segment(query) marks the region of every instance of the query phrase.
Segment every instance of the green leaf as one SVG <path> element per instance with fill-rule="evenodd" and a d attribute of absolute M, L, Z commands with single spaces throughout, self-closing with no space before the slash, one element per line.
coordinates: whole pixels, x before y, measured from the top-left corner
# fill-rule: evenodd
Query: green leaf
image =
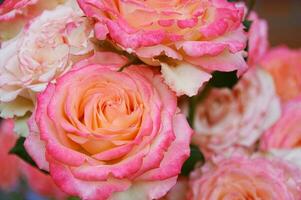
<path fill-rule="evenodd" d="M 246 18 L 243 22 L 244 28 L 245 26 L 244 30 L 247 32 L 249 32 L 251 26 L 253 21 L 252 20 L 248 20 Z"/>
<path fill-rule="evenodd" d="M 227 72 L 222 72 L 217 71 L 213 72 L 211 80 L 210 79 L 209 84 L 211 87 L 222 88 L 228 88 L 232 89 L 235 86 L 239 79 L 238 79 L 237 75 L 237 71 Z"/>
<path fill-rule="evenodd" d="M 195 166 L 197 163 L 201 163 L 204 164 L 205 160 L 203 155 L 202 153 L 197 146 L 193 145 L 190 145 L 190 156 L 185 162 L 183 166 L 182 165 L 181 175 L 186 176 L 187 176 L 191 173 L 190 172 L 194 170 Z"/>
<path fill-rule="evenodd" d="M 80 200 L 80 198 L 78 197 L 69 197 L 68 200 Z"/>
<path fill-rule="evenodd" d="M 18 156 L 20 158 L 29 164 L 38 169 L 42 172 L 46 174 L 48 174 L 50 173 L 44 170 L 39 169 L 35 162 L 33 160 L 27 152 L 24 146 L 24 143 L 26 139 L 25 137 L 19 137 L 15 145 L 9 152 L 10 154 L 14 154 Z"/>

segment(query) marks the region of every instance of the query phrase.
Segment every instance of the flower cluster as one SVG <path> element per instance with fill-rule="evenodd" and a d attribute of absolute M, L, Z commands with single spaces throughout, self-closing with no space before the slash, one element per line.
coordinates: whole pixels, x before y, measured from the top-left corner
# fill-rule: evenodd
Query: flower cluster
<path fill-rule="evenodd" d="M 269 48 L 267 22 L 261 19 L 241 2 L 222 0 L 190 0 L 176 1 L 150 0 L 146 1 L 132 0 L 20 0 L 4 0 L 0 5 L 0 117 L 0 159 L 5 161 L 0 167 L 0 192 L 18 189 L 19 178 L 23 177 L 34 192 L 49 198 L 64 199 L 75 197 L 85 200 L 123 200 L 127 199 L 142 200 L 222 200 L 226 199 L 301 200 L 301 89 L 301 51 L 283 47 Z"/>

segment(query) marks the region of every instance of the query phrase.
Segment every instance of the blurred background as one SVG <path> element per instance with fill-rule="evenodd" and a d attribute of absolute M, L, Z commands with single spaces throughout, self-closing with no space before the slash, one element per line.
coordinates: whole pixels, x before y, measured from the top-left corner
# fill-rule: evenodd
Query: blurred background
<path fill-rule="evenodd" d="M 260 17 L 266 19 L 269 25 L 269 40 L 273 46 L 282 44 L 286 44 L 292 48 L 301 48 L 301 0 L 257 0 L 254 9 L 258 13 Z"/>

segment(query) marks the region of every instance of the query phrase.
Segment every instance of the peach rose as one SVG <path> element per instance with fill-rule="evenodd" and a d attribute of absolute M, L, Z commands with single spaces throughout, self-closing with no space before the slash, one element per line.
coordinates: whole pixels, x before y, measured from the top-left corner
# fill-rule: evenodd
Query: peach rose
<path fill-rule="evenodd" d="M 176 95 L 164 84 L 160 74 L 150 70 L 147 66 L 130 66 L 118 73 L 119 67 L 124 65 L 127 60 L 112 53 L 98 53 L 93 57 L 79 63 L 70 71 L 58 79 L 56 83 L 50 83 L 38 98 L 36 113 L 30 123 L 31 133 L 25 143 L 26 149 L 40 167 L 49 171 L 56 184 L 69 195 L 78 196 L 85 200 L 110 199 L 157 199 L 165 195 L 170 188 L 175 184 L 183 163 L 189 156 L 189 144 L 192 131 L 187 123 L 184 115 L 176 113 L 177 107 Z"/>
<path fill-rule="evenodd" d="M 1 148 L 0 153 L 0 157 L 1 161 L 0 168 L 1 173 L 0 174 L 0 189 L 7 190 L 9 190 L 16 185 L 19 177 L 19 162 L 18 158 L 14 155 L 9 154 L 10 149 L 14 146 L 17 139 L 17 138 L 13 131 L 13 121 L 11 120 L 2 120 L 0 123 L 0 146 Z"/>
<path fill-rule="evenodd" d="M 274 126 L 267 130 L 261 139 L 261 150 L 268 152 L 272 156 L 274 156 L 291 161 L 301 167 L 301 125 L 300 127 L 301 121 L 301 96 L 300 96 L 288 102 L 283 105 L 283 109 L 281 117 Z"/>
<path fill-rule="evenodd" d="M 266 21 L 262 19 L 259 19 L 256 13 L 252 12 L 249 17 L 249 20 L 253 22 L 252 23 L 248 35 L 249 33 L 248 50 L 248 65 L 251 66 L 257 65 L 261 60 L 266 53 L 268 49 L 269 45 L 268 38 L 268 25 Z"/>
<path fill-rule="evenodd" d="M 85 55 L 93 50 L 91 43 L 89 41 L 92 31 L 89 22 L 69 6 L 60 6 L 51 11 L 46 11 L 41 15 L 33 20 L 26 30 L 15 38 L 2 44 L 0 51 L 1 58 L 0 63 L 0 116 L 6 118 L 10 118 L 14 116 L 23 116 L 27 111 L 31 111 L 33 107 L 35 99 L 35 94 L 44 90 L 48 82 L 52 81 L 70 69 L 73 62 L 81 56 Z"/>
<path fill-rule="evenodd" d="M 250 159 L 245 157 L 234 157 L 220 161 L 212 166 L 204 166 L 202 174 L 197 170 L 192 174 L 190 183 L 191 185 L 190 200 L 247 200 L 251 199 L 262 200 L 296 200 L 301 198 L 301 174 L 300 170 L 283 162 L 274 160 L 269 160 L 261 158 Z"/>
<path fill-rule="evenodd" d="M 266 69 L 267 69 L 272 76 L 275 82 L 278 95 L 280 96 L 282 101 L 287 101 L 296 97 L 301 93 L 301 49 L 297 50 L 292 50 L 284 46 L 280 47 L 277 47 L 269 51 L 260 64 Z"/>
<path fill-rule="evenodd" d="M 204 152 L 207 157 L 215 153 L 227 152 L 226 148 L 232 148 L 238 146 L 250 148 L 254 145 L 264 131 L 274 124 L 280 115 L 280 104 L 277 96 L 274 90 L 274 84 L 272 79 L 268 73 L 261 69 L 257 68 L 254 68 L 246 73 L 233 89 L 223 88 L 212 88 L 204 99 L 197 104 L 194 120 L 194 126 L 196 133 L 193 137 L 193 143 L 197 144 Z"/>
<path fill-rule="evenodd" d="M 96 36 L 101 40 L 108 38 L 115 42 L 119 46 L 130 53 L 134 52 L 140 59 L 149 64 L 162 66 L 161 70 L 166 83 L 179 95 L 186 94 L 190 96 L 195 95 L 202 84 L 210 79 L 210 73 L 215 70 L 222 71 L 230 71 L 237 70 L 242 71 L 247 68 L 243 56 L 243 51 L 246 45 L 246 34 L 243 30 L 242 22 L 244 15 L 244 8 L 241 4 L 230 2 L 226 0 L 178 1 L 173 0 L 167 1 L 158 0 L 144 1 L 133 0 L 129 1 L 119 0 L 115 1 L 109 0 L 78 0 L 81 7 L 87 16 L 96 19 L 95 30 Z"/>
<path fill-rule="evenodd" d="M 59 4 L 66 0 L 50 0 L 52 1 L 46 0 L 4 0 L 0 5 L 0 42 L 11 38 L 15 36 L 25 25 L 28 21 L 37 16 L 41 14 L 44 10 L 49 9 L 53 9 Z"/>
<path fill-rule="evenodd" d="M 44 197 L 55 198 L 56 200 L 60 200 L 67 199 L 67 195 L 60 190 L 55 184 L 50 176 L 42 173 L 42 172 L 26 163 L 22 162 L 21 169 L 21 170 L 25 177 L 29 186 L 32 190 L 38 194 L 39 194 Z"/>

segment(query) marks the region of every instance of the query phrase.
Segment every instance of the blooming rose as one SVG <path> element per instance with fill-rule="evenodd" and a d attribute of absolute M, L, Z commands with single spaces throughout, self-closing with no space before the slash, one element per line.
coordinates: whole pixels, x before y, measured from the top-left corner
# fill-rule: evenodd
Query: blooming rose
<path fill-rule="evenodd" d="M 282 101 L 286 101 L 298 96 L 301 92 L 301 49 L 297 50 L 292 50 L 286 47 L 282 46 L 283 47 L 277 47 L 271 50 L 264 58 L 261 63 L 261 66 L 268 70 L 271 75 L 272 75 L 276 85 L 276 89 L 278 94 L 281 98 Z"/>
<path fill-rule="evenodd" d="M 259 19 L 256 13 L 252 12 L 249 17 L 249 19 L 252 23 L 248 35 L 249 33 L 248 50 L 248 62 L 249 66 L 253 66 L 259 63 L 263 57 L 266 53 L 269 45 L 268 40 L 268 26 L 266 21 L 262 19 Z"/>
<path fill-rule="evenodd" d="M 245 157 L 233 157 L 221 161 L 212 166 L 205 166 L 202 173 L 195 171 L 191 177 L 191 185 L 190 200 L 232 200 L 236 199 L 243 200 L 248 200 L 252 199 L 257 200 L 296 200 L 301 198 L 301 174 L 300 170 L 281 161 L 273 161 L 261 158 L 250 159 Z"/>
<path fill-rule="evenodd" d="M 301 96 L 300 96 L 288 102 L 283 105 L 283 111 L 281 117 L 274 126 L 267 130 L 261 139 L 261 150 L 269 152 L 273 156 L 277 156 L 291 161 L 301 167 L 301 125 L 300 127 L 301 119 Z"/>
<path fill-rule="evenodd" d="M 9 41 L 3 43 L 0 52 L 1 57 L 0 64 L 0 116 L 6 118 L 16 116 L 22 116 L 28 111 L 32 110 L 35 99 L 35 93 L 43 91 L 49 81 L 53 80 L 70 69 L 72 64 L 79 56 L 84 55 L 92 50 L 92 46 L 88 39 L 91 34 L 91 29 L 87 20 L 80 15 L 69 6 L 60 6 L 52 11 L 45 11 L 42 15 L 35 19 L 25 31 L 17 37 Z"/>
<path fill-rule="evenodd" d="M 17 139 L 16 135 L 13 132 L 13 121 L 11 120 L 4 120 L 0 122 L 0 157 L 1 161 L 0 168 L 1 173 L 0 174 L 0 189 L 8 190 L 15 186 L 19 177 L 19 162 L 18 158 L 14 155 L 9 154 L 10 149 L 14 146 Z"/>
<path fill-rule="evenodd" d="M 43 10 L 48 9 L 52 9 L 60 3 L 61 3 L 65 0 L 50 0 L 52 1 L 46 0 L 4 0 L 0 5 L 0 41 L 5 40 L 11 38 L 16 35 L 25 24 L 31 19 L 39 15 Z"/>
<path fill-rule="evenodd" d="M 196 133 L 193 137 L 193 142 L 201 148 L 207 156 L 211 156 L 212 153 L 218 153 L 227 152 L 226 149 L 237 146 L 241 146 L 249 148 L 252 147 L 264 131 L 268 128 L 277 120 L 280 115 L 280 106 L 278 98 L 275 93 L 273 79 L 263 70 L 258 68 L 254 68 L 246 73 L 233 89 L 225 88 L 212 88 L 204 99 L 198 103 L 197 103 L 194 120 L 194 126 Z"/>
<path fill-rule="evenodd" d="M 69 72 L 57 79 L 57 83 L 50 83 L 38 98 L 37 107 L 34 120 L 30 121 L 31 133 L 25 143 L 26 149 L 41 169 L 49 170 L 54 181 L 62 190 L 71 195 L 79 196 L 83 199 L 157 199 L 165 195 L 170 188 L 175 184 L 183 163 L 189 155 L 189 144 L 192 131 L 189 127 L 184 115 L 176 113 L 177 108 L 176 95 L 169 90 L 158 73 L 152 71 L 145 66 L 130 66 L 119 73 L 117 69 L 127 61 L 113 53 L 98 53 L 93 57 L 79 63 Z"/>
<path fill-rule="evenodd" d="M 108 38 L 112 40 L 125 50 L 129 52 L 134 52 L 141 60 L 152 65 L 159 65 L 161 61 L 161 71 L 167 84 L 179 95 L 186 94 L 190 96 L 195 95 L 202 84 L 210 79 L 210 72 L 215 70 L 224 71 L 243 70 L 247 67 L 243 58 L 243 51 L 246 41 L 246 35 L 243 29 L 242 21 L 244 16 L 244 7 L 240 4 L 226 1 L 228 0 L 176 1 L 164 1 L 160 0 L 144 1 L 133 0 L 129 1 L 119 0 L 115 1 L 105 0 L 78 0 L 81 7 L 88 17 L 92 17 L 96 20 L 95 29 L 96 36 L 101 40 Z"/>
<path fill-rule="evenodd" d="M 60 200 L 67 199 L 67 195 L 60 190 L 55 184 L 49 175 L 43 174 L 42 172 L 35 168 L 23 162 L 21 166 L 21 170 L 22 172 L 25 176 L 28 184 L 32 190 L 38 194 L 42 195 L 43 197 L 47 197 L 54 198 L 54 196 L 56 200 Z"/>

